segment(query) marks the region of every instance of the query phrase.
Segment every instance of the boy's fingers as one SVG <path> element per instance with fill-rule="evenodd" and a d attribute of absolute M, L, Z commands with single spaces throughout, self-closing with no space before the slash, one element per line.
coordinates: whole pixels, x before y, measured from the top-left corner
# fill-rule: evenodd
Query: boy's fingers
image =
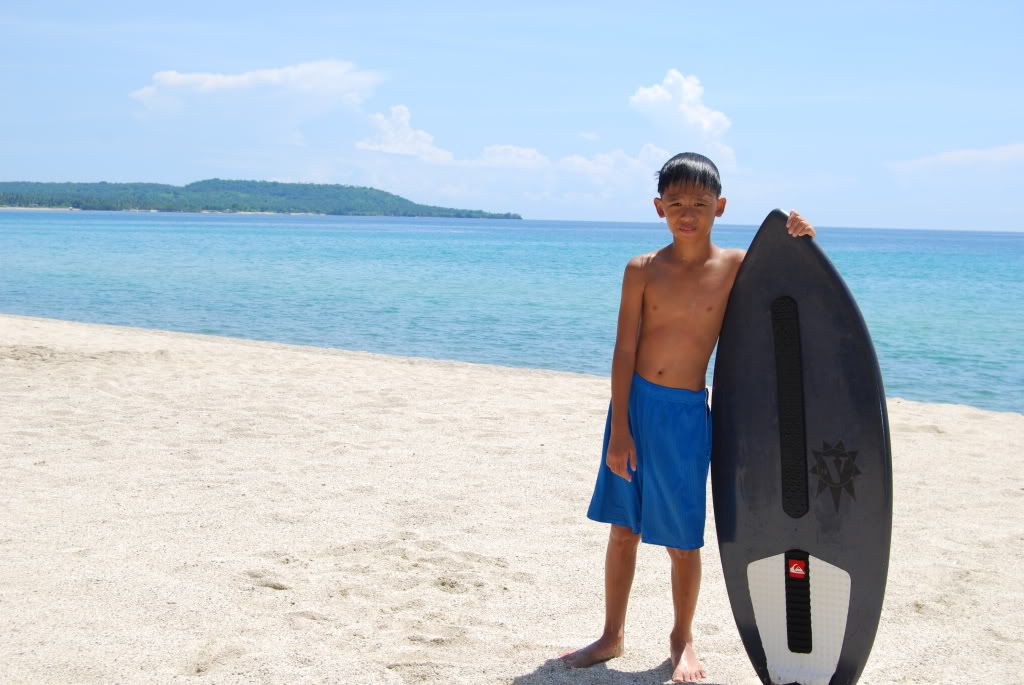
<path fill-rule="evenodd" d="M 613 471 L 613 473 L 629 482 L 630 478 L 628 471 L 627 463 L 625 461 L 620 464 L 618 463 L 608 463 L 609 469 Z"/>

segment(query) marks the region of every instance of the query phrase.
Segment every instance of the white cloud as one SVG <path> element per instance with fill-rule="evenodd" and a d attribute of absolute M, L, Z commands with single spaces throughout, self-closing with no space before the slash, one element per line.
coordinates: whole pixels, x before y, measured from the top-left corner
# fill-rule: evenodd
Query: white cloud
<path fill-rule="evenodd" d="M 893 162 L 889 166 L 896 171 L 909 172 L 945 167 L 970 165 L 975 164 L 996 164 L 1018 162 L 1024 162 L 1024 143 L 1019 143 L 985 148 L 954 150 L 910 160 Z"/>
<path fill-rule="evenodd" d="M 588 156 L 576 154 L 567 156 L 559 160 L 559 164 L 562 169 L 589 177 L 591 181 L 601 185 L 610 184 L 619 184 L 628 181 L 651 183 L 655 173 L 672 154 L 650 143 L 643 146 L 636 156 L 632 156 L 620 149 Z"/>
<path fill-rule="evenodd" d="M 653 164 L 657 166 L 650 169 L 652 173 L 658 170 L 670 156 L 669 152 L 653 144 L 647 143 L 641 149 L 638 156 L 638 160 L 646 166 Z"/>
<path fill-rule="evenodd" d="M 496 144 L 485 147 L 478 158 L 456 160 L 453 153 L 436 145 L 433 135 L 424 130 L 413 128 L 411 124 L 411 112 L 405 104 L 391 107 L 389 116 L 379 113 L 369 117 L 377 132 L 374 138 L 357 142 L 356 147 L 360 149 L 397 155 L 411 156 L 427 162 L 456 165 L 466 167 L 482 167 L 498 169 L 537 169 L 549 166 L 550 160 L 536 149 L 508 144 Z"/>
<path fill-rule="evenodd" d="M 633 152 L 617 149 L 588 155 L 574 154 L 552 159 L 536 148 L 505 143 L 488 145 L 476 155 L 462 157 L 440 146 L 429 131 L 413 127 L 410 107 L 401 104 L 368 117 L 375 133 L 353 144 L 357 149 L 384 154 L 365 158 L 362 163 L 374 165 L 376 176 L 371 184 L 409 195 L 420 201 L 438 203 L 447 202 L 466 203 L 469 198 L 488 208 L 507 208 L 525 200 L 552 217 L 577 211 L 581 201 L 599 207 L 606 218 L 634 217 L 656 192 L 655 173 L 672 153 L 650 142 Z M 429 166 L 429 173 L 423 174 L 424 167 L 417 165 L 394 165 L 388 161 L 388 156 L 406 156 Z M 710 141 L 704 148 L 717 146 L 719 141 Z"/>
<path fill-rule="evenodd" d="M 389 116 L 379 113 L 371 116 L 371 121 L 377 129 L 377 136 L 373 139 L 356 142 L 356 147 L 360 149 L 398 155 L 412 156 L 425 161 L 443 163 L 447 163 L 453 160 L 452 153 L 435 145 L 433 136 L 425 131 L 411 128 L 411 112 L 404 104 L 391 107 Z"/>
<path fill-rule="evenodd" d="M 154 73 L 150 84 L 132 92 L 130 96 L 148 106 L 159 106 L 162 99 L 177 93 L 208 93 L 262 88 L 284 90 L 311 95 L 353 106 L 361 105 L 383 79 L 382 75 L 376 72 L 360 69 L 350 62 L 335 60 L 324 60 L 277 68 L 253 70 L 234 74 L 201 72 L 185 73 L 171 70 Z"/>
<path fill-rule="evenodd" d="M 713 159 L 719 168 L 729 170 L 735 171 L 737 166 L 735 152 L 732 147 L 719 141 L 709 141 L 705 143 L 708 156 Z"/>
<path fill-rule="evenodd" d="M 619 220 L 654 217 L 649 201 L 656 193 L 655 173 L 670 155 L 667 151 L 649 144 L 628 152 L 620 149 L 595 154 L 548 157 L 534 148 L 505 144 L 490 145 L 465 158 L 448 153 L 442 156 L 425 151 L 438 149 L 432 137 L 402 146 L 385 146 L 383 136 L 374 136 L 372 140 L 363 140 L 362 149 L 389 148 L 394 154 L 360 155 L 346 165 L 348 169 L 361 168 L 359 184 L 375 186 L 429 204 L 486 209 L 490 211 L 518 211 L 533 217 Z M 395 117 L 413 131 L 401 108 L 397 114 L 379 115 L 390 125 Z M 395 164 L 396 154 L 408 154 L 406 163 Z"/>
<path fill-rule="evenodd" d="M 705 105 L 703 101 L 704 89 L 697 77 L 685 75 L 675 69 L 670 69 L 661 84 L 639 88 L 630 99 L 630 105 L 639 110 L 656 114 L 667 112 L 681 118 L 685 124 L 710 137 L 718 137 L 725 133 L 732 124 L 726 115 Z"/>
<path fill-rule="evenodd" d="M 675 69 L 670 69 L 661 83 L 639 87 L 629 99 L 631 107 L 663 124 L 672 134 L 689 133 L 688 140 L 684 141 L 687 145 L 697 148 L 703 147 L 722 164 L 733 165 L 735 160 L 735 152 L 721 140 L 732 124 L 727 115 L 706 105 L 704 101 L 704 87 L 696 76 L 683 74 Z"/>
<path fill-rule="evenodd" d="M 182 103 L 176 98 L 160 90 L 156 87 L 152 85 L 148 85 L 131 93 L 129 96 L 138 101 L 145 106 L 146 110 L 161 112 L 165 114 L 174 114 L 182 111 Z"/>
<path fill-rule="evenodd" d="M 599 135 L 595 132 L 591 131 L 582 131 L 578 134 L 581 139 L 592 142 L 599 140 Z"/>
<path fill-rule="evenodd" d="M 157 96 L 157 90 L 155 86 L 151 85 L 147 85 L 131 93 L 130 97 L 137 99 L 144 102 L 148 102 Z"/>
<path fill-rule="evenodd" d="M 469 164 L 474 165 L 503 168 L 526 169 L 536 169 L 544 167 L 550 163 L 547 157 L 535 149 L 505 144 L 493 145 L 485 147 L 481 156 L 478 160 L 472 160 Z"/>

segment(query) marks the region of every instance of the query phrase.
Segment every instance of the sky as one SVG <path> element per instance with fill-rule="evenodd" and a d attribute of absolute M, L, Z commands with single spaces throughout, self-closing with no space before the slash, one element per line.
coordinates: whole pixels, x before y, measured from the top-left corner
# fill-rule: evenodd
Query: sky
<path fill-rule="evenodd" d="M 743 3 L 739 2 L 409 2 L 95 2 L 0 3 L 0 180 L 188 183 L 210 177 L 372 186 L 427 204 L 521 214 L 528 219 L 654 221 L 655 172 L 670 155 L 690 149 L 707 155 L 719 165 L 728 203 L 723 223 L 758 224 L 773 207 L 796 208 L 818 226 L 1024 230 L 1024 77 L 1023 4 L 1012 2 Z"/>

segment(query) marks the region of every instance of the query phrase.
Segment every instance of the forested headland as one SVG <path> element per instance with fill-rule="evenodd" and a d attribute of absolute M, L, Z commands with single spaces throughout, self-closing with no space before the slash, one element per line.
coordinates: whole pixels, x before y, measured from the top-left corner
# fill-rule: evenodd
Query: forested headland
<path fill-rule="evenodd" d="M 0 206 L 30 208 L 34 207 L 71 208 L 85 210 L 152 210 L 172 212 L 258 212 L 380 216 L 520 219 L 519 214 L 448 208 L 417 204 L 405 198 L 375 188 L 340 185 L 209 179 L 182 186 L 147 183 L 70 183 L 0 182 Z"/>

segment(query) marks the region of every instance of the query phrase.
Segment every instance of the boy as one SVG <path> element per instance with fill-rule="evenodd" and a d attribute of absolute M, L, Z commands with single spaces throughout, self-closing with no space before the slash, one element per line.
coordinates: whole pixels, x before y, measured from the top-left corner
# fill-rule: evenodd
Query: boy
<path fill-rule="evenodd" d="M 688 682 L 706 677 L 693 646 L 691 627 L 699 589 L 706 501 L 705 491 L 710 459 L 710 420 L 705 383 L 706 368 L 721 328 L 728 297 L 745 251 L 719 248 L 710 241 L 713 220 L 723 214 L 726 204 L 717 167 L 703 155 L 683 153 L 669 159 L 659 172 L 655 208 L 672 233 L 672 244 L 630 260 L 625 269 L 611 376 L 611 404 L 605 431 L 602 463 L 587 517 L 611 525 L 605 565 L 606 619 L 602 636 L 589 646 L 561 656 L 570 667 L 586 667 L 621 655 L 628 598 L 634 573 L 638 541 L 665 546 L 671 559 L 671 580 L 675 623 L 669 639 L 673 682 Z M 793 211 L 786 226 L 792 236 L 815 236 L 814 228 Z"/>

